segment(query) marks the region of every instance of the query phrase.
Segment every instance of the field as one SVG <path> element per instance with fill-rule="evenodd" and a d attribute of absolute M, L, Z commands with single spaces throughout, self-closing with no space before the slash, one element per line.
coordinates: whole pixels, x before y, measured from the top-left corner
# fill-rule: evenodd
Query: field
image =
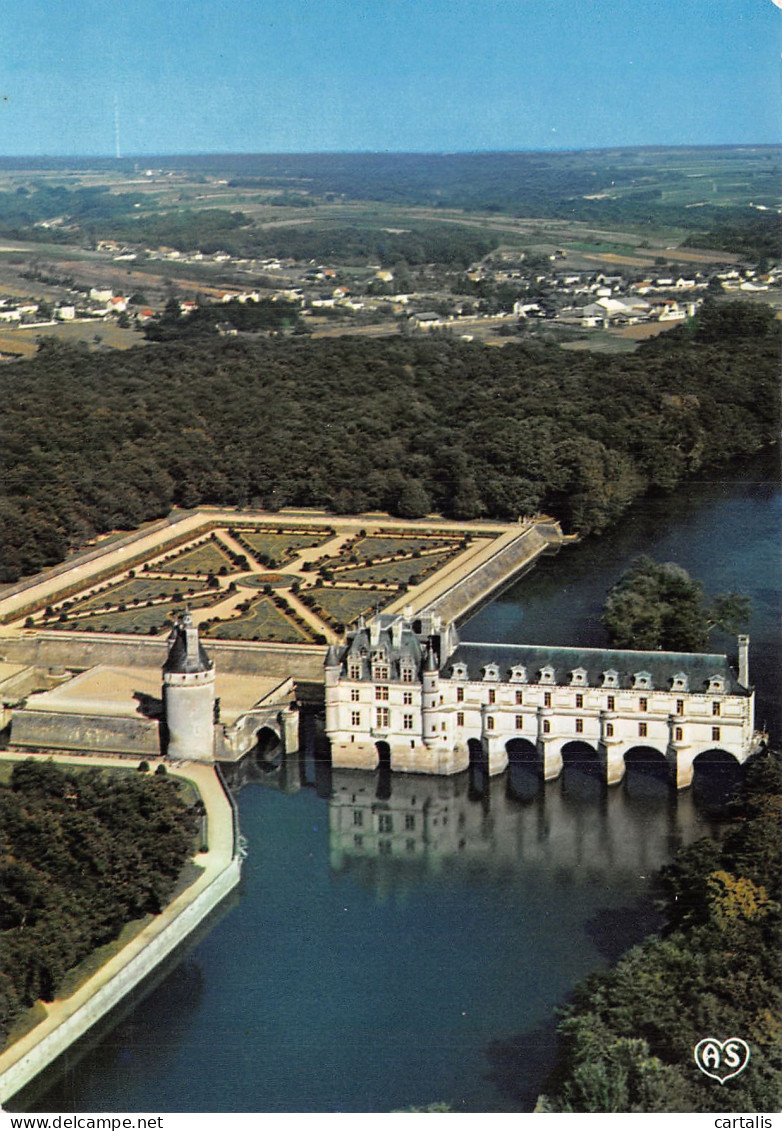
<path fill-rule="evenodd" d="M 395 591 L 356 589 L 323 586 L 312 591 L 314 600 L 332 622 L 349 625 L 355 622 L 359 616 L 372 614 L 377 607 L 381 609 L 396 595 Z"/>
<path fill-rule="evenodd" d="M 322 544 L 331 536 L 330 532 L 303 534 L 299 532 L 273 532 L 259 531 L 246 528 L 233 528 L 234 535 L 240 543 L 246 546 L 255 557 L 261 555 L 281 566 L 283 566 L 298 556 L 298 551 Z"/>

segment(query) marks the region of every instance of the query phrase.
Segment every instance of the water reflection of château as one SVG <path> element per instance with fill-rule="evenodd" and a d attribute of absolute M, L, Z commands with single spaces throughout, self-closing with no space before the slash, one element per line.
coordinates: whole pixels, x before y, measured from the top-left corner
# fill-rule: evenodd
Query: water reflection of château
<path fill-rule="evenodd" d="M 705 824 L 690 795 L 675 797 L 663 783 L 639 776 L 615 790 L 578 770 L 567 771 L 559 781 L 543 785 L 532 774 L 506 775 L 477 783 L 470 773 L 447 777 L 369 773 L 333 769 L 329 815 L 331 867 L 336 871 L 349 871 L 380 891 L 399 890 L 415 885 L 416 878 L 455 869 L 473 871 L 484 882 L 503 880 L 525 873 L 543 882 L 590 883 L 599 878 L 650 875 L 670 860 L 672 850 L 705 834 Z"/>

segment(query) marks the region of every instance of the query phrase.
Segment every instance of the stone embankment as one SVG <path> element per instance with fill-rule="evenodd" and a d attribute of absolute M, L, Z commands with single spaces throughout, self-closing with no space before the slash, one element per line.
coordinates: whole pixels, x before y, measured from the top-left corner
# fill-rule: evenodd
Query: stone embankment
<path fill-rule="evenodd" d="M 558 550 L 565 540 L 558 522 L 551 520 L 532 523 L 518 533 L 507 536 L 491 546 L 487 556 L 470 564 L 470 568 L 455 571 L 450 577 L 446 571 L 438 575 L 436 589 L 428 594 L 424 588 L 414 610 L 418 613 L 425 611 L 439 615 L 443 621 L 457 623 L 512 581 L 542 554 Z"/>
<path fill-rule="evenodd" d="M 185 940 L 239 883 L 241 864 L 235 807 L 218 773 L 211 766 L 191 764 L 186 767 L 169 767 L 169 771 L 194 782 L 206 807 L 209 836 L 209 851 L 196 856 L 195 861 L 203 870 L 197 879 L 178 896 L 135 937 L 68 998 L 56 1000 L 46 1006 L 47 1015 L 39 1024 L 0 1054 L 0 1104 L 15 1095 L 111 1010 Z M 115 759 L 56 757 L 57 762 L 91 763 L 107 766 L 128 765 Z M 3 755 L 18 760 L 29 755 L 19 753 Z"/>

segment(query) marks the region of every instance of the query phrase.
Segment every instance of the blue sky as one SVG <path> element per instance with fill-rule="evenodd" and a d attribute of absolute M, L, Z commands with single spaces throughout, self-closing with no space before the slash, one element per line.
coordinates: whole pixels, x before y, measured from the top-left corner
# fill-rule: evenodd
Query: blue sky
<path fill-rule="evenodd" d="M 782 10 L 771 0 L 0 0 L 0 155 L 114 154 L 116 100 L 122 154 L 209 152 L 386 151 L 450 151 L 583 148 L 630 145 L 773 143 L 782 141 Z"/>

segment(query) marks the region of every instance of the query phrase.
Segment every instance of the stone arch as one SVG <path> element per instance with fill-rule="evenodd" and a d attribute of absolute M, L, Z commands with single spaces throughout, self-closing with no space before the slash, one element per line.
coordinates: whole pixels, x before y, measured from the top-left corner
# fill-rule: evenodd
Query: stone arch
<path fill-rule="evenodd" d="M 571 765 L 579 765 L 590 766 L 594 764 L 599 765 L 603 760 L 598 749 L 588 742 L 581 740 L 573 740 L 563 743 L 561 750 L 561 754 L 564 766 Z"/>
<path fill-rule="evenodd" d="M 506 743 L 506 751 L 508 758 L 508 766 L 506 776 L 506 795 L 515 801 L 528 804 L 538 797 L 542 782 L 542 760 L 536 745 L 527 739 L 513 738 Z"/>
<path fill-rule="evenodd" d="M 721 747 L 716 746 L 700 752 L 693 759 L 692 765 L 693 771 L 692 786 L 698 797 L 708 805 L 720 808 L 731 800 L 744 775 L 743 766 L 735 755 Z"/>
<path fill-rule="evenodd" d="M 663 784 L 668 787 L 675 785 L 675 764 L 665 751 L 647 744 L 636 744 L 624 750 L 625 784 L 629 793 L 647 794 L 655 792 Z"/>
<path fill-rule="evenodd" d="M 253 750 L 256 760 L 265 767 L 272 768 L 278 768 L 282 761 L 284 753 L 284 745 L 279 731 L 271 725 L 265 724 L 257 730 L 253 746 Z"/>
<path fill-rule="evenodd" d="M 527 763 L 540 761 L 540 756 L 536 744 L 528 739 L 520 738 L 512 738 L 506 744 L 506 752 L 508 756 L 509 764 Z"/>
<path fill-rule="evenodd" d="M 378 764 L 380 768 L 386 768 L 390 769 L 391 761 L 391 749 L 388 742 L 380 740 L 375 743 L 375 746 L 378 757 Z"/>

